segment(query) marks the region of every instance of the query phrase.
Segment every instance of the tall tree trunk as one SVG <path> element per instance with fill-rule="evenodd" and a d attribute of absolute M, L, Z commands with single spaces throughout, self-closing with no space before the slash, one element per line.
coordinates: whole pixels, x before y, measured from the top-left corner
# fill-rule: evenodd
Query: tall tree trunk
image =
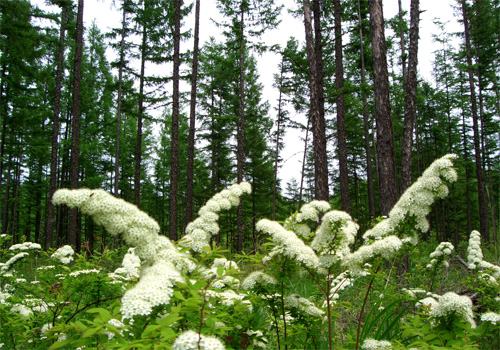
<path fill-rule="evenodd" d="M 176 241 L 177 239 L 177 205 L 178 183 L 178 155 L 179 121 L 179 86 L 180 46 L 180 12 L 182 0 L 175 0 L 174 34 L 173 76 L 173 98 L 172 115 L 171 134 L 171 156 L 170 203 L 169 214 L 170 218 L 169 227 L 169 236 L 171 240 Z"/>
<path fill-rule="evenodd" d="M 466 200 L 467 222 L 467 234 L 469 235 L 472 229 L 471 205 L 470 202 L 470 176 L 468 163 L 469 161 L 467 142 L 467 137 L 468 131 L 467 133 L 466 127 L 465 112 L 463 107 L 461 112 L 462 116 L 462 138 L 463 152 L 465 171 Z M 461 96 L 465 96 L 465 93 L 462 81 L 463 81 L 462 76 L 460 78 L 460 88 Z M 461 100 L 462 104 L 465 102 Z"/>
<path fill-rule="evenodd" d="M 309 72 L 310 98 L 310 113 L 312 120 L 313 143 L 315 174 L 315 199 L 329 201 L 328 172 L 326 146 L 325 123 L 324 118 L 321 114 L 320 107 L 320 95 L 318 85 L 317 59 L 314 48 L 314 40 L 312 32 L 311 11 L 309 0 L 303 0 L 304 21 L 307 53 Z"/>
<path fill-rule="evenodd" d="M 135 205 L 139 206 L 140 200 L 141 167 L 142 149 L 142 128 L 144 112 L 144 87 L 145 73 L 146 49 L 147 34 L 146 30 L 146 26 L 147 25 L 143 24 L 143 29 L 141 45 L 141 65 L 139 81 L 139 95 L 138 108 L 137 137 L 135 160 L 134 190 L 134 201 Z"/>
<path fill-rule="evenodd" d="M 76 40 L 74 64 L 73 98 L 72 119 L 72 136 L 71 159 L 71 189 L 78 189 L 79 163 L 79 148 L 80 110 L 81 96 L 80 92 L 81 78 L 81 73 L 83 46 L 83 22 L 84 0 L 78 0 L 78 6 Z M 80 248 L 77 244 L 77 209 L 70 209 L 69 224 L 69 239 L 68 243 L 73 246 L 74 246 L 78 252 Z"/>
<path fill-rule="evenodd" d="M 480 138 L 478 124 L 478 120 L 476 100 L 474 81 L 474 76 L 472 63 L 471 42 L 468 25 L 468 18 L 465 0 L 461 0 L 462 11 L 464 28 L 466 49 L 466 54 L 468 70 L 469 84 L 473 124 L 473 133 L 476 168 L 476 172 L 478 191 L 478 202 L 479 208 L 480 230 L 485 241 L 489 242 L 490 238 L 489 232 L 488 213 L 486 193 L 485 184 L 482 167 L 481 155 Z"/>
<path fill-rule="evenodd" d="M 4 59 L 2 66 L 2 70 L 0 82 L 0 111 L 2 119 L 2 132 L 0 150 L 0 187 L 2 186 L 3 182 L 4 161 L 6 140 L 7 128 L 8 122 L 8 118 L 7 105 L 4 100 L 5 86 L 5 79 L 7 72 L 7 65 Z M 7 46 L 3 55 L 8 56 L 8 38 L 7 41 Z M 3 221 L 1 222 L 5 225 L 6 223 Z M 7 196 L 7 192 L 5 192 L 5 196 Z M 3 215 L 1 219 L 3 220 Z M 1 197 L 1 190 L 0 195 Z"/>
<path fill-rule="evenodd" d="M 237 131 L 237 182 L 239 183 L 243 182 L 244 159 L 244 137 L 245 115 L 244 74 L 245 37 L 244 32 L 245 27 L 244 22 L 244 14 L 243 1 L 240 8 L 241 13 L 240 16 L 241 33 L 240 44 L 240 58 L 239 62 L 240 76 L 239 80 L 240 86 L 240 112 Z M 241 253 L 243 249 L 243 219 L 242 206 L 240 202 L 237 209 L 237 252 Z"/>
<path fill-rule="evenodd" d="M 306 129 L 306 133 L 304 143 L 304 148 L 301 173 L 301 178 L 299 190 L 299 194 L 297 210 L 299 210 L 302 205 L 303 189 L 304 185 L 305 169 L 307 158 L 308 138 L 309 134 L 310 122 L 311 118 L 310 113 L 308 116 Z"/>
<path fill-rule="evenodd" d="M 59 43 L 57 57 L 56 82 L 55 87 L 54 108 L 53 119 L 52 136 L 50 172 L 49 197 L 48 206 L 48 212 L 46 230 L 46 248 L 50 248 L 53 247 L 53 239 L 55 215 L 55 208 L 52 202 L 52 197 L 56 189 L 57 177 L 58 155 L 59 120 L 63 71 L 64 54 L 65 46 L 65 36 L 68 6 L 63 6 L 61 10 L 61 21 L 59 37 Z"/>
<path fill-rule="evenodd" d="M 193 61 L 191 83 L 190 119 L 189 125 L 188 148 L 187 180 L 187 186 L 186 197 L 187 201 L 186 206 L 186 223 L 190 223 L 193 219 L 193 193 L 194 171 L 194 160 L 195 138 L 196 107 L 197 89 L 198 60 L 199 52 L 199 33 L 200 11 L 200 0 L 196 0 L 195 13 L 194 47 L 193 48 Z"/>
<path fill-rule="evenodd" d="M 403 84 L 404 85 L 406 84 L 407 72 L 406 59 L 407 59 L 406 55 L 406 51 L 405 34 L 403 25 L 404 21 L 403 13 L 402 4 L 401 0 L 398 0 L 398 12 L 399 28 L 400 32 L 399 33 L 400 39 L 401 61 L 402 70 Z M 411 42 L 411 37 L 410 39 Z M 411 32 L 410 35 L 411 36 Z"/>
<path fill-rule="evenodd" d="M 7 234 L 9 225 L 9 212 L 10 190 L 11 177 L 12 165 L 12 150 L 9 154 L 6 183 L 4 187 L 5 192 L 4 199 L 2 218 L 2 234 Z M 11 138 L 13 141 L 13 127 L 11 130 Z"/>
<path fill-rule="evenodd" d="M 358 0 L 358 17 L 360 29 L 359 28 L 360 44 L 361 68 L 362 96 L 363 104 L 363 120 L 365 148 L 367 180 L 367 186 L 369 210 L 370 217 L 375 218 L 376 214 L 374 190 L 373 185 L 373 173 L 371 157 L 370 135 L 369 131 L 368 108 L 366 93 L 366 79 L 365 72 L 366 74 L 364 51 L 364 40 L 362 27 L 361 4 L 361 0 Z"/>
<path fill-rule="evenodd" d="M 277 125 L 276 138 L 274 163 L 273 186 L 273 191 L 272 214 L 272 219 L 276 221 L 276 208 L 277 186 L 278 160 L 279 160 L 279 147 L 281 139 L 281 127 L 282 105 L 282 100 L 283 78 L 283 56 L 282 58 L 280 74 L 279 83 L 278 89 L 279 88 L 278 106 L 277 117 Z"/>
<path fill-rule="evenodd" d="M 416 109 L 415 104 L 416 99 L 417 81 L 418 50 L 419 30 L 419 17 L 420 13 L 419 6 L 419 0 L 411 0 L 410 23 L 410 38 L 408 64 L 408 70 L 404 80 L 404 88 L 405 92 L 404 105 L 404 116 L 403 137 L 401 149 L 402 154 L 401 187 L 401 193 L 411 186 L 413 144 L 414 126 L 416 119 Z"/>
<path fill-rule="evenodd" d="M 120 57 L 118 77 L 117 105 L 117 130 L 115 155 L 114 184 L 114 193 L 115 197 L 119 197 L 119 188 L 120 166 L 119 168 L 120 160 L 120 150 L 121 128 L 122 99 L 123 72 L 124 66 L 124 49 L 125 41 L 126 19 L 126 6 L 123 2 L 122 17 L 122 27 L 121 31 L 120 52 Z"/>
<path fill-rule="evenodd" d="M 12 203 L 11 216 L 11 221 L 12 223 L 10 227 L 11 234 L 13 241 L 17 241 L 16 236 L 18 229 L 18 211 L 19 193 L 20 181 L 21 183 L 20 174 L 20 166 L 21 158 L 19 153 L 16 163 L 15 172 L 15 179 L 14 183 Z"/>
<path fill-rule="evenodd" d="M 389 83 L 388 76 L 383 12 L 382 7 L 382 0 L 370 0 L 370 17 L 374 80 L 375 110 L 377 126 L 378 179 L 379 179 L 379 196 L 381 212 L 382 215 L 387 215 L 397 200 L 397 189 L 395 159 L 393 135 L 389 95 Z"/>
<path fill-rule="evenodd" d="M 341 5 L 340 0 L 334 0 L 335 42 L 335 67 L 336 89 L 338 94 L 339 94 L 336 100 L 337 108 L 337 127 L 338 149 L 339 162 L 340 180 L 341 204 L 341 209 L 347 213 L 351 213 L 349 186 L 348 168 L 345 119 L 344 96 L 343 90 L 344 86 L 344 75 L 342 47 L 342 22 Z"/>

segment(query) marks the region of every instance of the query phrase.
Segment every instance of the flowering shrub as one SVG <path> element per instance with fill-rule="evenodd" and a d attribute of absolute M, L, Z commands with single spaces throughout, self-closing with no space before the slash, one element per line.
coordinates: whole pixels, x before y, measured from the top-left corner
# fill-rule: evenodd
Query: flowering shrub
<path fill-rule="evenodd" d="M 219 232 L 218 220 L 221 212 L 238 205 L 242 196 L 251 192 L 249 183 L 235 184 L 217 194 L 198 211 L 199 216 L 187 226 L 185 236 L 176 244 L 160 234 L 158 224 L 135 206 L 99 190 L 59 190 L 54 194 L 53 203 L 80 209 L 113 235 L 120 235 L 129 247 L 120 251 L 108 251 L 90 256 L 76 254 L 69 245 L 50 252 L 40 251 L 36 244 L 26 243 L 13 246 L 2 255 L 9 258 L 0 267 L 0 321 L 3 327 L 0 339 L 9 348 L 29 347 L 31 343 L 43 348 L 190 349 L 333 348 L 346 347 L 360 349 L 421 349 L 437 347 L 476 348 L 483 339 L 494 342 L 500 326 L 499 305 L 491 302 L 488 310 L 476 316 L 471 297 L 440 289 L 440 295 L 432 293 L 435 278 L 443 268 L 450 270 L 449 261 L 454 253 L 453 245 L 442 241 L 432 253 L 422 254 L 416 245 L 420 232 L 428 230 L 427 216 L 434 201 L 447 195 L 449 184 L 457 179 L 452 162 L 457 156 L 449 155 L 434 162 L 402 196 L 390 213 L 362 236 L 364 241 L 355 245 L 359 227 L 347 213 L 331 209 L 328 202 L 314 201 L 305 205 L 283 222 L 261 219 L 255 228 L 269 239 L 255 254 L 229 258 L 224 251 L 210 244 L 211 238 Z M 479 233 L 472 232 L 468 260 L 471 277 L 480 278 L 498 291 L 499 267 L 483 260 Z M 425 257 L 424 262 L 413 267 L 421 279 L 409 288 L 398 287 L 393 271 L 394 261 L 405 252 Z M 30 254 L 38 254 L 46 265 L 35 263 Z"/>

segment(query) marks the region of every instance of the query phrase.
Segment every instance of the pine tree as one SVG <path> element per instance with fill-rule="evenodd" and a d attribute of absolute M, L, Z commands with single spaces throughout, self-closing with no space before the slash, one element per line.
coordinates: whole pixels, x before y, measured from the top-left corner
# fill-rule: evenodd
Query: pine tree
<path fill-rule="evenodd" d="M 395 155 L 390 103 L 389 98 L 389 86 L 386 53 L 386 46 L 384 30 L 384 21 L 381 0 L 370 0 L 370 20 L 373 61 L 375 94 L 375 112 L 377 124 L 377 143 L 378 165 L 379 197 L 380 206 L 382 215 L 387 215 L 397 200 L 397 188 L 395 162 Z"/>

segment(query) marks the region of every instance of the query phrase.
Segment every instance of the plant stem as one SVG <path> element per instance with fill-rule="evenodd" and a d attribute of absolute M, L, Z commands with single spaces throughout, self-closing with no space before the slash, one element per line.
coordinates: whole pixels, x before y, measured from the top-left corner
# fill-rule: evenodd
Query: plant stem
<path fill-rule="evenodd" d="M 359 348 L 359 344 L 361 328 L 361 324 L 362 318 L 367 301 L 370 290 L 376 276 L 379 270 L 381 265 L 379 265 L 372 278 L 367 289 L 363 303 L 362 308 L 359 315 L 358 322 L 356 341 L 355 349 L 358 350 Z"/>
<path fill-rule="evenodd" d="M 279 326 L 277 318 L 278 318 L 276 312 L 274 301 L 270 301 L 272 300 L 270 299 L 266 299 L 270 302 L 275 324 L 276 329 L 277 341 L 278 349 L 280 349 L 280 341 L 279 330 Z M 267 296 L 265 297 L 267 298 Z"/>
<path fill-rule="evenodd" d="M 287 350 L 287 336 L 286 321 L 286 317 L 284 305 L 284 300 L 283 296 L 284 290 L 284 285 L 282 280 L 281 282 L 281 300 L 282 310 L 282 314 L 284 325 L 284 334 L 285 346 L 285 350 Z"/>
<path fill-rule="evenodd" d="M 326 288 L 326 299 L 327 305 L 328 325 L 328 342 L 329 350 L 332 350 L 332 329 L 331 320 L 330 299 L 330 274 L 331 272 L 329 267 L 328 274 L 326 280 L 327 283 Z"/>

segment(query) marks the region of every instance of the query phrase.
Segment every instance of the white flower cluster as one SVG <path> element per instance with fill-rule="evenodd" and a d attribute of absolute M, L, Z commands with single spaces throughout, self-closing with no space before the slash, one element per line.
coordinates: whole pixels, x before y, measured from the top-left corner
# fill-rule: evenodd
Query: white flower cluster
<path fill-rule="evenodd" d="M 20 304 L 15 304 L 10 310 L 11 313 L 18 313 L 22 316 L 27 317 L 31 316 L 33 313 L 33 311 L 24 305 Z"/>
<path fill-rule="evenodd" d="M 416 306 L 419 307 L 423 306 L 431 310 L 432 309 L 436 307 L 439 304 L 437 300 L 433 296 L 429 296 L 419 300 L 416 304 Z M 436 297 L 439 298 L 439 296 Z"/>
<path fill-rule="evenodd" d="M 354 243 L 356 234 L 359 228 L 359 226 L 351 219 L 350 215 L 342 211 L 333 210 L 328 212 L 323 216 L 321 224 L 310 246 L 319 254 L 322 267 L 327 268 L 331 267 L 334 264 L 350 253 L 350 246 Z"/>
<path fill-rule="evenodd" d="M 176 282 L 183 282 L 184 280 L 180 272 L 177 270 L 171 261 L 160 260 L 152 266 L 143 266 L 141 270 L 140 278 L 137 284 L 127 291 L 122 298 L 122 302 L 121 311 L 124 318 L 131 318 L 136 315 L 149 315 L 154 307 L 163 304 L 168 304 L 173 294 L 173 288 Z"/>
<path fill-rule="evenodd" d="M 71 277 L 76 277 L 80 275 L 81 274 L 88 274 L 95 273 L 97 274 L 101 271 L 97 269 L 88 269 L 86 270 L 80 270 L 72 272 L 68 275 Z"/>
<path fill-rule="evenodd" d="M 10 258 L 6 263 L 2 264 L 0 270 L 0 274 L 3 274 L 5 277 L 5 273 L 10 270 L 15 263 L 24 258 L 24 257 L 30 255 L 26 252 L 23 252 L 19 253 Z"/>
<path fill-rule="evenodd" d="M 318 257 L 311 247 L 305 245 L 303 241 L 297 237 L 295 233 L 287 230 L 277 222 L 266 219 L 261 219 L 256 225 L 257 230 L 270 235 L 276 246 L 271 253 L 271 256 L 278 254 L 282 254 L 305 265 L 309 268 L 316 270 L 320 268 L 320 263 Z M 265 262 L 266 258 L 262 260 Z"/>
<path fill-rule="evenodd" d="M 155 306 L 168 303 L 173 293 L 173 287 L 175 283 L 183 281 L 182 273 L 190 272 L 196 267 L 196 263 L 191 260 L 188 253 L 182 253 L 167 237 L 158 235 L 159 225 L 145 213 L 139 210 L 136 206 L 114 197 L 102 190 L 92 190 L 88 189 L 68 190 L 64 189 L 56 191 L 53 198 L 54 204 L 65 204 L 72 208 L 78 207 L 83 214 L 91 215 L 97 224 L 103 225 L 106 230 L 113 235 L 121 234 L 126 243 L 135 247 L 134 253 L 136 257 L 124 258 L 124 272 L 129 276 L 133 276 L 137 272 L 138 258 L 142 265 L 138 283 L 124 294 L 122 301 L 122 315 L 126 318 L 130 318 L 136 315 L 148 315 Z M 232 186 L 227 190 L 223 191 L 210 200 L 199 212 L 201 217 L 191 224 L 191 229 L 198 229 L 213 233 L 218 231 L 217 214 L 221 209 L 227 209 L 239 203 L 239 198 L 242 194 L 251 192 L 251 187 L 247 182 Z M 200 243 L 197 239 L 193 239 L 196 243 Z"/>
<path fill-rule="evenodd" d="M 365 262 L 376 256 L 380 256 L 385 259 L 390 259 L 401 249 L 403 242 L 396 236 L 392 235 L 379 239 L 368 245 L 363 245 L 355 252 L 349 254 L 343 259 L 342 264 L 348 268 L 352 276 L 362 276 L 365 272 L 363 266 Z"/>
<path fill-rule="evenodd" d="M 217 300 L 217 302 L 225 306 L 231 307 L 235 305 L 235 304 L 239 302 L 247 308 L 250 312 L 254 309 L 252 303 L 248 300 L 243 300 L 249 295 L 241 293 L 238 293 L 233 290 L 229 289 L 218 292 L 209 288 L 206 292 L 207 297 Z"/>
<path fill-rule="evenodd" d="M 252 345 L 254 349 L 266 349 L 267 342 L 267 338 L 263 337 L 263 332 L 259 330 L 255 331 L 251 330 L 249 330 L 245 333 L 251 337 L 253 336 L 255 337 L 252 342 Z"/>
<path fill-rule="evenodd" d="M 74 251 L 71 246 L 67 245 L 61 247 L 54 252 L 51 256 L 51 258 L 59 261 L 64 264 L 69 264 L 73 259 Z"/>
<path fill-rule="evenodd" d="M 133 280 L 139 278 L 141 262 L 139 257 L 135 253 L 135 248 L 129 248 L 122 261 L 122 267 L 117 268 L 113 273 L 109 273 L 108 276 L 112 278 L 116 281 L 122 279 L 128 281 Z"/>
<path fill-rule="evenodd" d="M 108 322 L 108 324 L 112 326 L 121 329 L 119 328 L 124 328 L 125 326 L 120 320 L 112 318 Z M 108 331 L 103 332 L 108 336 L 108 340 L 114 338 L 115 334 L 115 333 Z M 122 332 L 124 331 L 120 331 L 120 334 L 124 333 Z"/>
<path fill-rule="evenodd" d="M 497 325 L 497 323 L 500 323 L 500 314 L 499 314 L 492 312 L 488 312 L 486 313 L 481 315 L 481 321 L 484 322 L 489 322 L 493 324 L 493 325 Z"/>
<path fill-rule="evenodd" d="M 238 288 L 240 284 L 240 280 L 226 273 L 229 272 L 235 272 L 239 270 L 239 268 L 236 262 L 222 258 L 218 258 L 213 260 L 214 261 L 210 269 L 202 270 L 202 275 L 207 279 L 213 279 L 212 287 L 217 289 L 221 289 L 227 286 Z M 219 276 L 219 271 L 221 273 Z"/>
<path fill-rule="evenodd" d="M 388 235 L 392 234 L 407 216 L 413 216 L 416 222 L 416 228 L 423 232 L 429 230 L 429 224 L 426 217 L 430 211 L 430 207 L 437 198 L 444 198 L 448 193 L 448 189 L 445 182 L 455 182 L 457 179 L 457 174 L 452 162 L 457 156 L 453 154 L 448 154 L 432 163 L 415 183 L 405 191 L 391 211 L 388 218 L 382 221 L 366 232 L 363 236 L 365 240 L 379 239 Z M 404 241 L 409 241 L 416 245 L 417 241 L 417 232 L 405 232 Z"/>
<path fill-rule="evenodd" d="M 469 243 L 467 251 L 468 255 L 468 267 L 472 270 L 476 268 L 483 260 L 483 255 L 481 247 L 481 234 L 475 230 L 471 232 L 469 239 Z"/>
<path fill-rule="evenodd" d="M 126 243 L 136 247 L 135 254 L 142 260 L 144 267 L 141 272 L 139 283 L 125 293 L 122 299 L 122 313 L 125 318 L 130 318 L 136 315 L 148 315 L 154 306 L 168 302 L 173 292 L 172 288 L 176 281 L 182 281 L 182 276 L 176 267 L 194 268 L 194 262 L 189 261 L 188 257 L 180 253 L 174 245 L 166 237 L 158 235 L 159 225 L 145 213 L 139 210 L 136 206 L 114 197 L 102 190 L 77 189 L 79 190 L 58 190 L 54 195 L 53 200 L 54 204 L 66 204 L 71 207 L 78 207 L 82 213 L 91 215 L 97 223 L 103 225 L 107 231 L 114 235 L 122 234 Z"/>
<path fill-rule="evenodd" d="M 189 330 L 182 333 L 176 338 L 172 347 L 172 350 L 224 350 L 225 348 L 221 341 L 214 337 L 210 337 L 199 334 L 193 331 Z"/>
<path fill-rule="evenodd" d="M 140 252 L 136 251 L 136 254 L 143 260 L 147 260 L 157 251 L 148 245 L 154 244 L 160 228 L 156 221 L 140 210 L 134 205 L 123 200 L 115 197 L 100 189 L 93 190 L 87 189 L 81 189 L 73 190 L 61 189 L 55 192 L 52 200 L 55 205 L 64 204 L 72 208 L 78 207 L 82 213 L 92 216 L 96 223 L 103 226 L 112 235 L 122 234 L 127 244 L 134 246 L 146 248 Z"/>
<path fill-rule="evenodd" d="M 320 309 L 312 302 L 309 299 L 301 297 L 298 294 L 294 294 L 289 296 L 284 299 L 285 307 L 289 308 L 293 308 L 298 310 L 308 315 L 316 317 L 321 317 L 324 315 L 324 311 Z"/>
<path fill-rule="evenodd" d="M 491 276 L 488 275 L 493 282 L 496 282 L 499 277 L 500 279 L 500 266 L 495 265 L 484 260 L 483 259 L 483 255 L 481 247 L 481 234 L 475 230 L 471 232 L 469 240 L 469 245 L 467 250 L 468 254 L 468 265 L 469 269 L 473 270 L 477 268 L 483 270 L 491 270 L 492 273 Z"/>
<path fill-rule="evenodd" d="M 391 350 L 392 348 L 392 343 L 388 341 L 384 340 L 377 340 L 370 338 L 366 338 L 361 347 L 361 349 L 366 350 Z"/>
<path fill-rule="evenodd" d="M 436 267 L 438 263 L 442 263 L 446 268 L 449 266 L 448 262 L 444 259 L 453 253 L 454 247 L 451 243 L 447 242 L 441 242 L 435 250 L 435 251 L 430 254 L 429 256 L 431 260 L 429 264 L 425 267 L 430 268 Z"/>
<path fill-rule="evenodd" d="M 319 213 L 323 213 L 329 211 L 331 207 L 328 202 L 324 201 L 313 200 L 312 202 L 304 204 L 301 208 L 299 212 L 291 216 L 285 220 L 284 227 L 287 230 L 294 232 L 299 236 L 305 238 L 309 237 L 311 233 L 311 229 L 307 223 L 307 221 L 318 222 L 319 220 Z"/>
<path fill-rule="evenodd" d="M 39 250 L 41 249 L 41 245 L 37 243 L 27 242 L 23 242 L 25 243 L 16 244 L 12 245 L 9 249 L 10 250 L 18 250 L 22 251 L 29 250 Z"/>
<path fill-rule="evenodd" d="M 464 296 L 459 295 L 453 292 L 448 292 L 438 298 L 437 304 L 430 302 L 431 305 L 430 316 L 438 320 L 455 314 L 471 324 L 474 329 L 475 323 L 472 309 L 473 305 L 470 297 L 464 295 Z"/>
<path fill-rule="evenodd" d="M 46 339 L 47 337 L 45 335 L 49 329 L 50 330 L 53 326 L 52 323 L 45 323 L 42 327 L 40 331 L 41 335 L 41 339 Z"/>
<path fill-rule="evenodd" d="M 188 224 L 185 230 L 186 234 L 180 242 L 181 245 L 188 247 L 198 253 L 202 253 L 206 247 L 210 248 L 210 238 L 219 232 L 219 226 L 217 222 L 219 218 L 219 213 L 223 210 L 228 210 L 234 206 L 238 206 L 240 202 L 240 198 L 244 193 L 251 194 L 251 185 L 245 181 L 239 184 L 232 184 L 229 188 L 222 191 L 213 196 L 198 212 L 199 217 L 192 222 Z"/>
<path fill-rule="evenodd" d="M 277 282 L 275 278 L 261 271 L 254 271 L 244 279 L 241 285 L 241 288 L 246 290 L 250 290 L 255 288 L 256 286 L 261 285 L 273 285 L 277 284 Z"/>
<path fill-rule="evenodd" d="M 339 293 L 343 291 L 346 288 L 351 285 L 351 278 L 349 277 L 349 273 L 350 272 L 346 271 L 339 275 L 332 281 L 330 290 L 331 292 L 330 298 L 331 298 L 333 302 L 335 302 L 340 298 L 340 294 Z"/>

